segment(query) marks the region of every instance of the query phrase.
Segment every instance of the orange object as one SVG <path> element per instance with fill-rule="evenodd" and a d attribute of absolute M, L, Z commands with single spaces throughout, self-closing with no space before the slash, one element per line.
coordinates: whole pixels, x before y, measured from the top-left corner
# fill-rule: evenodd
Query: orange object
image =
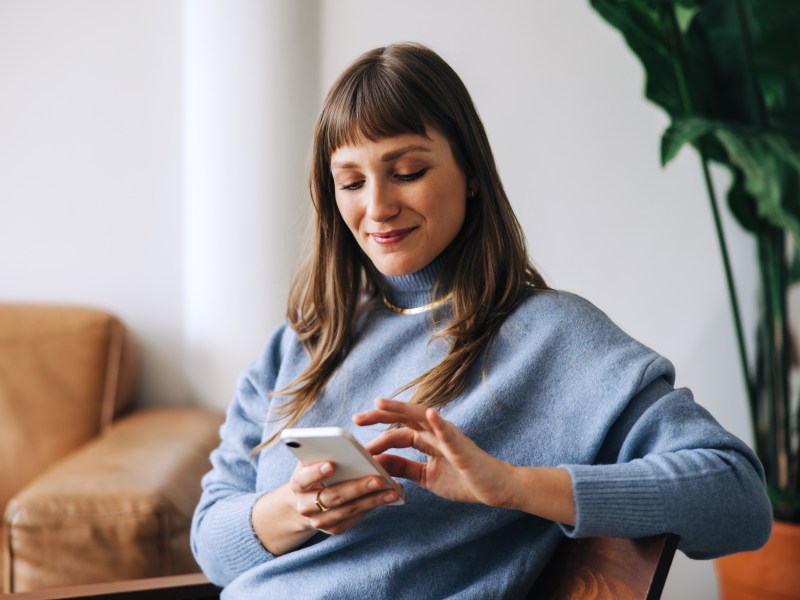
<path fill-rule="evenodd" d="M 775 521 L 770 539 L 764 547 L 756 551 L 739 553 L 720 558 L 715 562 L 719 578 L 721 600 L 800 600 L 800 525 Z"/>

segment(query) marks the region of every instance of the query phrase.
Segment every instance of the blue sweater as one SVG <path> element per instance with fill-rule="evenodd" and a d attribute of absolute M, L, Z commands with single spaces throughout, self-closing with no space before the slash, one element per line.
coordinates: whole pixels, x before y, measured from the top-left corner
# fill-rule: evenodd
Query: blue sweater
<path fill-rule="evenodd" d="M 373 599 L 516 598 L 528 590 L 563 535 L 636 537 L 672 531 L 680 536 L 680 548 L 691 557 L 706 558 L 759 547 L 770 534 L 771 514 L 759 461 L 745 444 L 724 430 L 693 398 L 689 389 L 673 389 L 674 369 L 667 360 L 626 335 L 591 303 L 565 292 L 536 291 L 503 324 L 490 356 L 485 379 L 478 364 L 465 393 L 441 412 L 491 455 L 517 465 L 564 466 L 572 475 L 577 514 L 575 527 L 564 526 L 521 512 L 446 501 L 407 481 L 405 505 L 379 507 L 342 536 L 320 533 L 292 552 L 274 557 L 257 541 L 250 516 L 257 498 L 287 482 L 297 462 L 285 448 L 275 444 L 251 459 L 250 451 L 279 427 L 272 419 L 270 391 L 288 384 L 307 367 L 308 356 L 289 327 L 283 326 L 274 333 L 260 358 L 243 374 L 221 430 L 221 445 L 211 454 L 212 470 L 202 479 L 203 492 L 192 523 L 192 549 L 206 576 L 225 588 L 222 598 L 369 598 Z M 380 306 L 370 310 L 347 357 L 321 396 L 297 426 L 341 426 L 365 443 L 383 428 L 356 428 L 350 415 L 371 408 L 374 398 L 390 396 L 403 385 L 439 362 L 447 350 L 443 341 L 431 342 L 431 314 L 400 315 Z M 400 306 L 419 306 L 429 301 L 436 269 L 431 265 L 417 274 L 386 278 L 391 303 Z M 394 451 L 415 460 L 425 456 L 411 449 Z"/>

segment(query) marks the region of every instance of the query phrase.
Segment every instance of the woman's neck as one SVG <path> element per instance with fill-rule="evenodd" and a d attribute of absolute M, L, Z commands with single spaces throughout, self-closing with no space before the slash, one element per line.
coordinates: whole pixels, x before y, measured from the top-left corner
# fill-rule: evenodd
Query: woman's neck
<path fill-rule="evenodd" d="M 421 270 L 408 274 L 396 276 L 382 276 L 381 289 L 385 302 L 390 308 L 405 309 L 412 309 L 426 306 L 439 299 L 449 291 L 447 287 L 440 289 L 435 299 L 434 292 L 441 273 L 442 266 L 444 261 L 442 257 L 438 257 Z"/>

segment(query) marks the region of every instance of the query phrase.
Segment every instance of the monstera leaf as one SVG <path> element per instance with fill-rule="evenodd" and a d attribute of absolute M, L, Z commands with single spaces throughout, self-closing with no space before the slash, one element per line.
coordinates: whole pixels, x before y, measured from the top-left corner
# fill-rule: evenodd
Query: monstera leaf
<path fill-rule="evenodd" d="M 592 6 L 606 21 L 619 30 L 644 67 L 646 77 L 645 96 L 666 111 L 672 120 L 661 141 L 662 163 L 666 165 L 687 144 L 699 150 L 724 265 L 754 429 L 756 450 L 765 467 L 776 517 L 800 523 L 800 444 L 796 433 L 800 423 L 800 403 L 791 400 L 799 391 L 791 388 L 792 355 L 796 353 L 787 309 L 789 288 L 800 279 L 800 2 L 781 0 L 590 0 Z M 732 176 L 727 198 L 731 214 L 756 238 L 761 282 L 762 304 L 757 335 L 757 365 L 749 367 L 727 248 L 708 166 L 711 161 L 729 169 Z"/>
<path fill-rule="evenodd" d="M 646 74 L 646 96 L 665 110 L 674 120 L 662 143 L 662 158 L 669 160 L 684 143 L 691 143 L 713 161 L 742 169 L 747 192 L 759 203 L 759 215 L 773 214 L 779 220 L 774 225 L 784 227 L 779 207 L 783 205 L 794 213 L 792 232 L 797 235 L 798 207 L 789 199 L 777 200 L 778 195 L 796 194 L 800 134 L 800 3 L 777 0 L 592 0 L 591 4 L 610 24 L 619 29 L 644 66 Z M 782 157 L 787 164 L 776 164 L 771 167 L 755 165 Z M 765 169 L 771 171 L 769 184 L 765 179 Z M 738 160 L 750 166 L 745 169 Z"/>
<path fill-rule="evenodd" d="M 728 198 L 735 206 L 743 193 L 757 199 L 755 215 L 749 214 L 745 215 L 737 208 L 734 213 L 745 228 L 755 233 L 763 230 L 765 223 L 788 232 L 792 235 L 796 247 L 800 248 L 800 195 L 797 190 L 798 176 L 800 172 L 800 144 L 777 131 L 760 131 L 740 126 L 717 122 L 698 117 L 677 118 L 663 135 L 661 151 L 662 163 L 666 165 L 686 143 L 694 144 L 705 136 L 713 136 L 725 150 L 729 166 L 734 173 L 733 198 Z M 740 184 L 744 186 L 743 190 L 736 187 Z"/>

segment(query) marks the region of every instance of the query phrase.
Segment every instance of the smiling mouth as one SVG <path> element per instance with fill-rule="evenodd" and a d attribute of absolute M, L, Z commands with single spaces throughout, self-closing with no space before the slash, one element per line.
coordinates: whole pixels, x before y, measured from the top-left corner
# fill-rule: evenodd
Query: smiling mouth
<path fill-rule="evenodd" d="M 385 232 L 379 232 L 369 234 L 378 245 L 382 246 L 390 246 L 399 243 L 415 230 L 417 230 L 415 226 L 410 228 L 402 229 Z"/>

